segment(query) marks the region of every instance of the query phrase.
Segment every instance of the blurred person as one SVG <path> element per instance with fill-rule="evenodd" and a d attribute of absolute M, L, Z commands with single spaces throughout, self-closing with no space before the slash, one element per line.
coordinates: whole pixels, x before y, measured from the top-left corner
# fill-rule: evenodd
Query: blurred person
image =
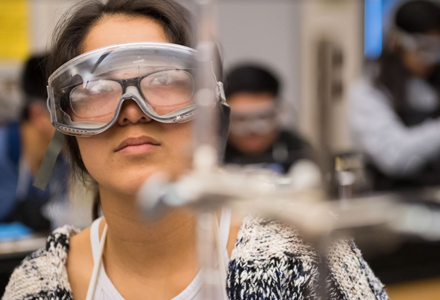
<path fill-rule="evenodd" d="M 41 164 L 47 147 L 53 135 L 54 131 L 46 104 L 47 95 L 45 70 L 48 54 L 32 56 L 25 62 L 21 77 L 21 86 L 24 97 L 24 103 L 20 122 L 11 122 L 0 128 L 0 223 L 9 223 L 18 222 L 35 231 L 48 231 L 51 227 L 50 221 L 43 212 L 44 206 L 54 197 L 63 193 L 64 189 L 65 168 L 61 167 L 61 159 L 56 170 L 59 183 L 53 182 L 44 192 L 32 186 L 33 179 Z"/>
<path fill-rule="evenodd" d="M 225 92 L 227 101 L 231 108 L 231 121 L 227 147 L 225 154 L 225 162 L 230 164 L 249 165 L 259 165 L 273 170 L 279 173 L 286 173 L 297 160 L 304 158 L 311 158 L 311 148 L 296 132 L 282 128 L 280 122 L 280 82 L 276 75 L 266 68 L 257 64 L 242 64 L 230 70 L 226 77 Z"/>
<path fill-rule="evenodd" d="M 380 190 L 397 189 L 440 184 L 440 67 L 439 63 L 440 53 L 440 8 L 438 2 L 426 0 L 413 0 L 400 3 L 391 18 L 381 56 L 366 68 L 365 76 L 352 86 L 349 96 L 349 123 L 354 144 L 365 154 L 368 160 L 367 170 L 371 176 L 373 189 Z"/>

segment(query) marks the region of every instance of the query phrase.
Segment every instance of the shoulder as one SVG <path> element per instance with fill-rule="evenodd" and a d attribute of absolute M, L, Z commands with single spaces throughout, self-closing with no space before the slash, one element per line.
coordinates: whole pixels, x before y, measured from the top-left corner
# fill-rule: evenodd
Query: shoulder
<path fill-rule="evenodd" d="M 10 146 L 8 140 L 7 142 L 8 136 L 8 127 L 0 125 L 0 162 L 3 160 L 7 160 L 8 158 L 7 156 L 8 150 Z"/>
<path fill-rule="evenodd" d="M 357 104 L 370 103 L 379 101 L 383 103 L 389 103 L 391 96 L 385 88 L 379 88 L 373 84 L 372 78 L 364 76 L 356 80 L 351 84 L 348 95 L 349 104 L 352 106 Z"/>
<path fill-rule="evenodd" d="M 350 113 L 348 114 L 349 128 L 354 132 L 353 139 L 358 140 L 363 137 L 358 134 L 369 133 L 375 133 L 384 129 L 395 128 L 391 126 L 396 124 L 396 120 L 400 124 L 399 119 L 394 110 L 392 100 L 392 96 L 384 89 L 380 89 L 376 87 L 367 79 L 363 78 L 354 83 L 349 92 L 348 99 L 348 109 Z M 364 125 L 368 123 L 368 127 Z"/>
<path fill-rule="evenodd" d="M 4 140 L 6 139 L 7 127 L 4 125 L 0 124 L 0 140 Z"/>
<path fill-rule="evenodd" d="M 318 281 L 318 266 L 319 258 L 314 248 L 304 242 L 299 232 L 278 222 L 265 220 L 258 218 L 248 217 L 244 220 L 236 242 L 236 248 L 233 250 L 229 266 L 228 283 L 228 289 L 229 297 L 235 299 L 243 299 L 243 294 L 250 295 L 256 299 L 260 298 L 281 299 L 299 299 L 307 295 L 313 295 Z M 371 271 L 354 244 L 350 241 L 343 240 L 333 244 L 326 260 L 330 274 L 330 286 L 334 287 L 333 294 L 343 296 L 337 299 L 357 299 L 355 295 L 363 295 L 363 299 L 387 299 L 383 286 Z"/>
<path fill-rule="evenodd" d="M 296 149 L 306 148 L 310 146 L 308 144 L 306 141 L 297 131 L 289 129 L 282 128 L 280 131 L 278 138 L 279 141 L 285 143 L 289 148 Z"/>
<path fill-rule="evenodd" d="M 66 268 L 71 289 L 74 294 L 81 299 L 85 299 L 88 285 L 91 279 L 91 275 L 93 271 L 93 258 L 91 241 L 90 236 L 90 227 L 89 227 L 76 235 L 71 239 L 69 256 L 66 264 Z"/>
<path fill-rule="evenodd" d="M 234 257 L 242 259 L 251 259 L 256 257 L 260 258 L 267 258 L 275 256 L 284 255 L 286 251 L 294 253 L 299 256 L 304 255 L 314 257 L 314 253 L 313 248 L 303 243 L 301 238 L 298 232 L 276 221 L 263 219 L 259 217 L 247 216 L 243 220 L 237 239 L 236 246 L 232 254 Z M 276 249 L 279 251 L 270 251 Z"/>
<path fill-rule="evenodd" d="M 71 226 L 65 226 L 57 229 L 47 238 L 46 246 L 38 250 L 27 257 L 23 261 L 14 271 L 2 299 L 4 300 L 27 299 L 72 299 L 72 297 L 65 267 L 70 246 L 70 241 L 71 237 L 78 233 L 78 230 Z"/>

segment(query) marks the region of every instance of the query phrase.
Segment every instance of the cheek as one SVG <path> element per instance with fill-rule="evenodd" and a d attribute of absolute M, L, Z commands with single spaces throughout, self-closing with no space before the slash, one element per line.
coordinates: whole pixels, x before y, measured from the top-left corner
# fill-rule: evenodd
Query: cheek
<path fill-rule="evenodd" d="M 183 124 L 179 124 L 171 125 L 169 126 L 176 127 L 169 131 L 168 137 L 165 142 L 167 143 L 167 152 L 171 155 L 168 157 L 170 172 L 173 177 L 179 176 L 182 172 L 186 170 L 191 166 L 193 149 L 193 139 L 191 123 L 185 123 Z"/>
<path fill-rule="evenodd" d="M 240 144 L 241 141 L 243 137 L 242 136 L 238 136 L 234 134 L 231 131 L 228 136 L 228 141 L 234 144 Z"/>
<path fill-rule="evenodd" d="M 101 136 L 99 135 L 91 137 L 77 137 L 77 141 L 81 156 L 81 157 L 86 168 L 90 175 L 97 180 L 100 176 L 100 174 L 104 173 L 107 166 L 106 162 L 106 154 L 109 148 L 108 144 L 105 139 L 99 137 Z"/>

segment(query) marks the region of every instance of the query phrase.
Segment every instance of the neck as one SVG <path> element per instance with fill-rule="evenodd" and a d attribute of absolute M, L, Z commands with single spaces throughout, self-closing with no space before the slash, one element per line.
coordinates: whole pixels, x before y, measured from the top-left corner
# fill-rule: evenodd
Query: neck
<path fill-rule="evenodd" d="M 146 273 L 153 274 L 168 272 L 190 265 L 192 270 L 198 270 L 198 266 L 196 242 L 196 217 L 194 213 L 181 209 L 177 209 L 170 212 L 160 220 L 153 222 L 148 222 L 140 218 L 135 196 L 119 195 L 100 188 L 102 208 L 108 228 L 104 260 L 107 268 L 110 273 L 112 266 L 119 270 L 133 271 L 144 278 Z"/>
<path fill-rule="evenodd" d="M 33 127 L 30 123 L 25 122 L 20 125 L 21 154 L 24 159 L 29 166 L 31 174 L 36 174 L 41 164 L 44 157 L 47 146 L 46 140 L 41 136 L 40 132 Z"/>

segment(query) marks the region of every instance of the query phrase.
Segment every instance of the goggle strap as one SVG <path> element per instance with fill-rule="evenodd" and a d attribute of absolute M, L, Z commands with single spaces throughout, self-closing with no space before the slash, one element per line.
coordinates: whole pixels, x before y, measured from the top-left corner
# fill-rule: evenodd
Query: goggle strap
<path fill-rule="evenodd" d="M 49 180 L 53 171 L 57 158 L 63 147 L 65 140 L 65 135 L 62 133 L 56 130 L 48 147 L 45 154 L 44 158 L 37 174 L 34 181 L 33 186 L 39 189 L 44 191 L 46 188 Z"/>

